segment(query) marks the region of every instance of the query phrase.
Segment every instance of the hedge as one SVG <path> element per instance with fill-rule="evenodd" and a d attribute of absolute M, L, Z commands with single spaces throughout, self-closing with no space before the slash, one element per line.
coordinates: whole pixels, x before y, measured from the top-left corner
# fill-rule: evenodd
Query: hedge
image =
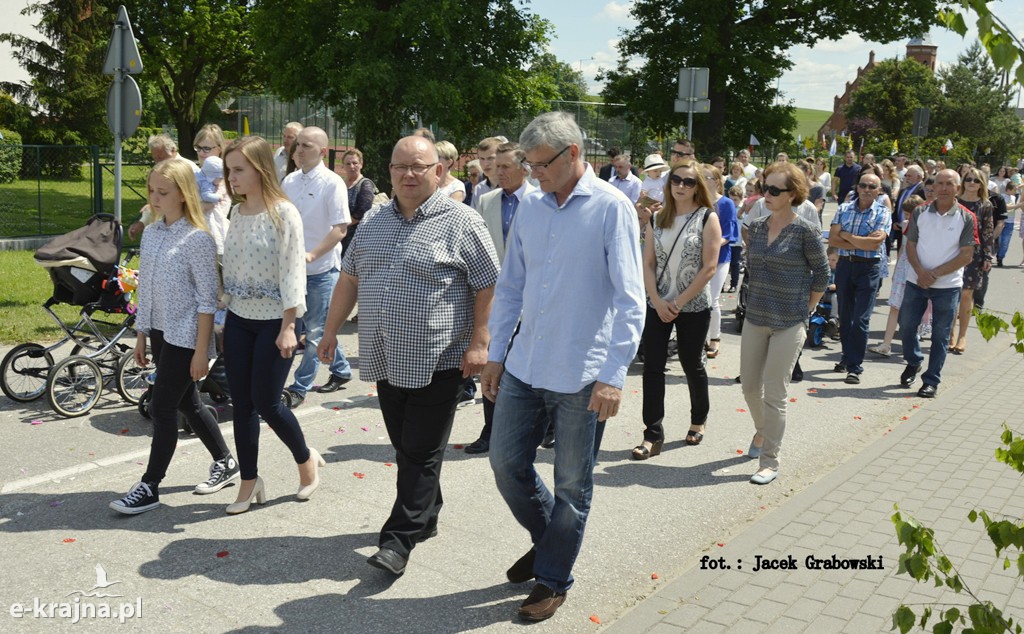
<path fill-rule="evenodd" d="M 21 168 L 22 160 L 22 138 L 19 133 L 6 129 L 0 128 L 0 134 L 3 138 L 0 142 L 0 184 L 5 183 L 11 183 L 17 180 Z"/>

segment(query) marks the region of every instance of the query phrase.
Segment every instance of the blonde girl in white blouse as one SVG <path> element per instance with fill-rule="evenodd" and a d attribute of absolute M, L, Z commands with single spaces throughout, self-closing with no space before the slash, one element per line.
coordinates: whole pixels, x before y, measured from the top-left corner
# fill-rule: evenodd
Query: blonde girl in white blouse
<path fill-rule="evenodd" d="M 218 287 L 215 243 L 207 228 L 191 166 L 186 161 L 165 160 L 155 166 L 148 179 L 148 202 L 158 220 L 145 228 L 142 238 L 136 326 L 137 334 L 134 356 L 140 366 L 147 367 L 147 338 L 151 345 L 156 374 L 150 409 L 154 425 L 150 455 L 145 475 L 124 497 L 111 503 L 110 507 L 120 514 L 136 515 L 160 506 L 158 487 L 174 454 L 178 435 L 177 413 L 183 414 L 214 460 L 208 480 L 196 486 L 195 493 L 204 494 L 216 492 L 239 477 L 239 468 L 230 453 L 214 417 L 200 402 L 196 382 L 206 376 L 209 359 L 214 356 L 212 334 Z"/>
<path fill-rule="evenodd" d="M 280 401 L 296 347 L 295 320 L 305 312 L 305 254 L 301 217 L 280 188 L 269 143 L 257 136 L 238 138 L 224 153 L 225 175 L 231 195 L 242 202 L 234 206 L 225 243 L 223 262 L 224 302 L 228 309 L 224 338 L 224 357 L 233 403 L 235 439 L 242 480 L 236 502 L 226 507 L 229 514 L 245 513 L 253 500 L 262 504 L 266 499 L 264 481 L 258 476 L 259 418 L 263 418 L 291 452 L 299 471 L 298 500 L 308 499 L 319 484 L 318 467 L 326 464 L 316 451 L 308 447 L 295 415 Z"/>

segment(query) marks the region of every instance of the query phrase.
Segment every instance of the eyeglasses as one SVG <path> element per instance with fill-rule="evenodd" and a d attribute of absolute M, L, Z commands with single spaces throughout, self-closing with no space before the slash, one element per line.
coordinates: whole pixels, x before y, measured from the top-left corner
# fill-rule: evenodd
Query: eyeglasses
<path fill-rule="evenodd" d="M 544 162 L 537 162 L 523 161 L 521 165 L 533 169 L 547 169 L 551 163 L 555 161 L 567 151 L 572 146 L 570 145 L 564 148 L 548 161 Z"/>
<path fill-rule="evenodd" d="M 691 156 L 691 157 L 695 155 L 693 151 L 681 151 L 671 150 L 669 155 L 673 156 L 684 157 Z"/>
<path fill-rule="evenodd" d="M 924 183 L 926 186 L 933 185 L 935 181 L 933 180 L 935 179 L 928 179 L 924 181 Z"/>
<path fill-rule="evenodd" d="M 210 146 L 193 146 L 194 151 L 199 152 L 211 153 L 215 148 Z"/>
<path fill-rule="evenodd" d="M 683 177 L 674 174 L 669 177 L 669 179 L 672 185 L 678 186 L 682 186 L 688 188 L 695 188 L 698 182 L 695 178 L 689 177 Z"/>
<path fill-rule="evenodd" d="M 873 183 L 865 183 L 861 182 L 863 183 L 858 183 L 858 188 L 861 189 L 874 190 L 878 189 L 878 185 Z"/>
<path fill-rule="evenodd" d="M 980 184 L 982 181 L 979 179 L 972 177 L 967 177 L 963 179 L 963 183 L 976 183 Z"/>
<path fill-rule="evenodd" d="M 402 164 L 390 164 L 389 167 L 393 171 L 403 175 L 408 172 L 410 172 L 416 176 L 422 176 L 434 166 L 438 164 L 438 162 L 424 165 L 422 164 L 414 164 L 410 165 Z"/>
<path fill-rule="evenodd" d="M 773 185 L 770 185 L 765 188 L 765 193 L 769 194 L 774 197 L 780 196 L 783 193 L 792 191 L 791 188 L 780 188 Z"/>

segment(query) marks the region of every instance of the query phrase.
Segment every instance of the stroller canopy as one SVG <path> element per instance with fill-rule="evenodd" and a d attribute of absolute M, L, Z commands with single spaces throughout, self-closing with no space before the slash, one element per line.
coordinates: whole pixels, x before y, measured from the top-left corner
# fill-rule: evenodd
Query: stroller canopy
<path fill-rule="evenodd" d="M 47 262 L 65 262 L 84 258 L 90 262 L 96 271 L 109 272 L 117 264 L 121 246 L 121 229 L 112 214 L 96 214 L 90 218 L 85 226 L 55 238 L 35 252 L 35 259 L 45 266 Z"/>

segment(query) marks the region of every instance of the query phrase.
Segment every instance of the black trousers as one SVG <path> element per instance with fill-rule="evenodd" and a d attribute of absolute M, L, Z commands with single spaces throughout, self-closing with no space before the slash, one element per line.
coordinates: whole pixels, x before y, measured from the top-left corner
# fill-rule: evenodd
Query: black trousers
<path fill-rule="evenodd" d="M 709 384 L 704 362 L 704 347 L 710 323 L 710 309 L 691 313 L 680 312 L 672 323 L 664 323 L 653 308 L 648 306 L 642 341 L 644 355 L 642 416 L 645 427 L 644 440 L 654 442 L 665 439 L 663 420 L 665 413 L 665 381 L 667 357 L 667 346 L 672 330 L 676 330 L 679 358 L 686 376 L 691 406 L 690 425 L 701 425 L 706 423 L 710 407 L 709 398 Z"/>
<path fill-rule="evenodd" d="M 157 376 L 152 391 L 150 410 L 153 423 L 153 433 L 150 456 L 142 481 L 159 484 L 165 476 L 167 469 L 175 451 L 178 438 L 177 412 L 183 413 L 195 433 L 215 460 L 223 459 L 230 454 L 216 420 L 201 402 L 196 384 L 191 378 L 190 367 L 195 350 L 175 346 L 164 341 L 163 332 L 159 330 L 152 330 L 149 336 Z"/>
<path fill-rule="evenodd" d="M 385 381 L 377 381 L 377 392 L 381 410 L 390 440 L 396 452 L 397 475 L 396 496 L 392 511 L 380 532 L 379 546 L 388 548 L 407 557 L 413 548 L 418 535 L 436 526 L 443 501 L 440 484 L 440 473 L 459 398 L 465 381 L 459 369 L 436 371 L 430 384 L 420 388 L 399 388 Z"/>

